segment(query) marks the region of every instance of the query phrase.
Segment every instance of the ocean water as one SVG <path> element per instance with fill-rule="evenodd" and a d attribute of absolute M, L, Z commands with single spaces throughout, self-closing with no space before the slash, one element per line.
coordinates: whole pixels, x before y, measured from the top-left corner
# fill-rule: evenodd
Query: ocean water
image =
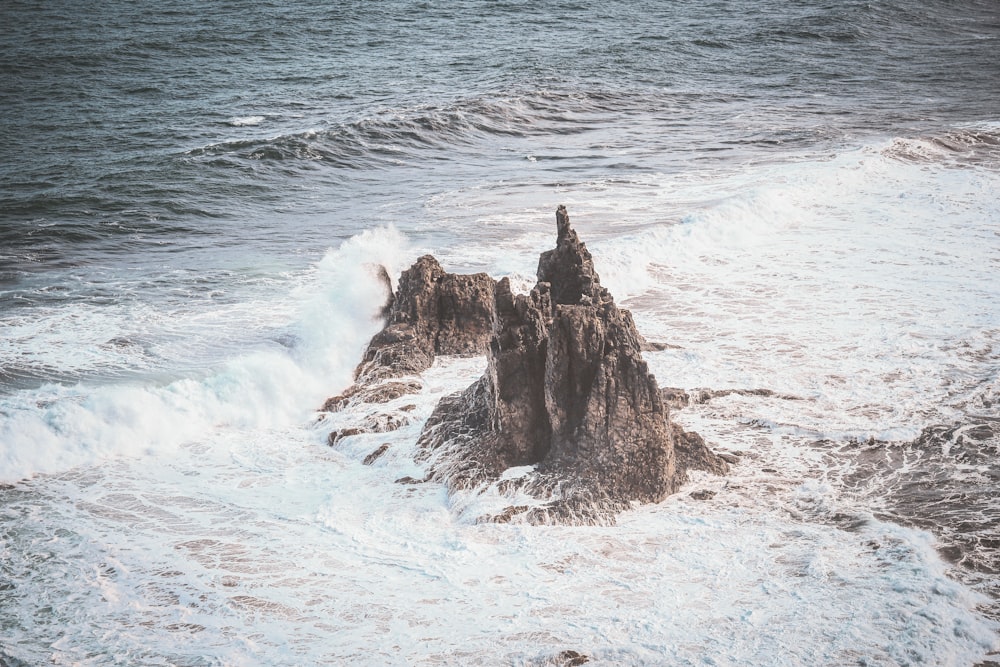
<path fill-rule="evenodd" d="M 597 665 L 980 665 L 1000 662 L 1000 6 L 991 0 L 854 2 L 341 2 L 8 2 L 0 4 L 0 573 L 0 665 L 558 665 L 575 650 Z M 389 404 L 411 418 L 401 430 L 325 444 L 329 431 L 367 416 L 362 408 L 325 416 L 317 408 L 348 385 L 384 298 L 369 266 L 382 263 L 394 276 L 428 251 L 454 272 L 486 271 L 531 286 L 539 253 L 553 246 L 555 206 L 565 204 L 605 283 L 648 339 L 671 345 L 646 357 L 661 386 L 683 388 L 697 399 L 673 418 L 740 459 L 727 478 L 699 474 L 662 504 L 634 507 L 612 527 L 481 526 L 475 518 L 509 501 L 489 494 L 450 497 L 438 486 L 393 483 L 422 473 L 413 444 L 438 398 L 473 382 L 485 360 L 442 357 L 423 377 L 424 391 Z M 371 466 L 361 461 L 383 442 L 390 449 Z"/>

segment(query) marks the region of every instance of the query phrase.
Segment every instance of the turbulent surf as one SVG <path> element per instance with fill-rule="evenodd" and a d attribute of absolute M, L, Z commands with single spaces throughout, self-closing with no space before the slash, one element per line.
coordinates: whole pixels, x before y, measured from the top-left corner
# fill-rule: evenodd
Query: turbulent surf
<path fill-rule="evenodd" d="M 0 105 L 0 610 L 0 665 L 599 664 L 986 665 L 1000 663 L 1000 202 L 1000 12 L 992 2 L 698 3 L 469 2 L 306 3 L 2 3 Z M 348 390 L 367 343 L 382 327 L 386 292 L 419 257 L 433 255 L 447 274 L 489 274 L 520 296 L 536 286 L 539 253 L 552 248 L 552 211 L 566 203 L 604 286 L 653 347 L 641 355 L 666 398 L 670 421 L 727 458 L 725 476 L 693 469 L 669 496 L 616 508 L 615 525 L 537 525 L 507 510 L 540 502 L 517 489 L 540 471 L 534 458 L 466 488 L 436 478 L 419 442 L 436 405 L 484 376 L 489 358 L 442 353 L 400 381 L 410 389 L 324 411 L 325 400 Z M 391 413 L 394 428 L 356 428 Z"/>

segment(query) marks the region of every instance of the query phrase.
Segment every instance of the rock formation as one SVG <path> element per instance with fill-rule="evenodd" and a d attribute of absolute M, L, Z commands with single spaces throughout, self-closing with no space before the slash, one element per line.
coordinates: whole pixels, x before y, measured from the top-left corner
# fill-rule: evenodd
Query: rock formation
<path fill-rule="evenodd" d="M 485 273 L 463 275 L 446 273 L 434 257 L 426 254 L 401 274 L 395 295 L 391 290 L 383 312 L 386 326 L 372 338 L 354 375 L 355 383 L 343 393 L 327 400 L 322 409 L 330 412 L 339 410 L 351 403 L 386 403 L 405 394 L 420 391 L 422 385 L 412 378 L 400 380 L 418 374 L 431 366 L 436 354 L 477 355 L 484 353 L 490 340 L 494 310 L 495 281 Z M 384 268 L 379 266 L 381 280 L 389 286 L 389 278 Z"/>
<path fill-rule="evenodd" d="M 389 277 L 384 267 L 379 267 L 378 277 L 388 288 L 389 295 L 381 313 L 386 321 L 384 328 L 372 338 L 355 373 L 355 383 L 339 395 L 328 399 L 320 409 L 324 412 L 338 412 L 350 405 L 367 404 L 386 404 L 404 395 L 419 392 L 423 385 L 414 376 L 431 366 L 437 354 L 476 355 L 484 353 L 490 339 L 494 314 L 495 281 L 486 274 L 458 275 L 445 272 L 434 257 L 425 256 L 401 274 L 397 291 L 393 295 Z M 331 431 L 326 441 L 334 447 L 345 438 L 368 433 L 384 433 L 396 430 L 411 423 L 408 413 L 415 405 L 408 405 L 395 409 L 381 408 L 368 414 L 358 423 Z M 386 449 L 380 447 L 364 463 L 372 464 Z"/>
<path fill-rule="evenodd" d="M 551 500 L 545 505 L 510 507 L 492 520 L 509 520 L 519 515 L 530 522 L 612 522 L 614 513 L 634 501 L 658 502 L 677 489 L 692 466 L 723 474 L 727 463 L 708 450 L 701 438 L 671 423 L 658 386 L 641 357 L 642 340 L 628 311 L 618 308 L 609 292 L 602 287 L 590 253 L 570 225 L 565 207 L 558 207 L 556 248 L 541 255 L 537 273 L 538 282 L 528 295 L 512 293 L 508 279 L 501 280 L 495 288 L 495 316 L 487 354 L 488 371 L 463 393 L 443 398 L 426 424 L 418 444 L 423 459 L 430 461 L 430 477 L 459 490 L 497 482 L 501 491 L 520 491 Z M 505 470 L 532 465 L 532 473 L 505 480 Z"/>

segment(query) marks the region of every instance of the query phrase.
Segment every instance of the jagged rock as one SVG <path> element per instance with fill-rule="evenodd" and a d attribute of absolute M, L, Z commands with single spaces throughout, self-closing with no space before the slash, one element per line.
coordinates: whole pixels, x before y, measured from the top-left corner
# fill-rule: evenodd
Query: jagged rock
<path fill-rule="evenodd" d="M 437 354 L 472 355 L 484 353 L 492 333 L 495 281 L 486 274 L 460 275 L 445 272 L 435 258 L 426 254 L 401 274 L 397 291 L 393 294 L 387 270 L 379 265 L 376 275 L 387 287 L 389 295 L 381 314 L 386 320 L 386 326 L 372 338 L 354 375 L 355 383 L 342 393 L 327 400 L 320 410 L 327 412 L 336 412 L 351 404 L 366 403 L 386 403 L 406 394 L 420 392 L 422 384 L 413 379 L 397 380 L 408 375 L 416 375 L 430 367 Z"/>
<path fill-rule="evenodd" d="M 366 431 L 360 428 L 350 428 L 342 429 L 331 431 L 327 439 L 327 444 L 332 447 L 339 443 L 339 442 L 345 438 L 365 433 Z"/>
<path fill-rule="evenodd" d="M 644 352 L 656 352 L 671 349 L 682 349 L 681 346 L 662 342 L 655 342 L 646 340 L 640 336 L 640 349 Z"/>
<path fill-rule="evenodd" d="M 497 284 L 494 328 L 489 348 L 487 373 L 464 392 L 442 399 L 428 421 L 418 443 L 422 458 L 432 459 L 431 476 L 445 481 L 454 489 L 495 482 L 506 468 L 533 465 L 536 472 L 517 483 L 537 495 L 558 497 L 558 503 L 525 512 L 531 522 L 602 522 L 632 501 L 659 502 L 685 480 L 689 466 L 725 473 L 727 463 L 709 451 L 702 439 L 671 424 L 660 391 L 641 356 L 641 340 L 629 311 L 618 308 L 609 292 L 602 287 L 590 253 L 570 225 L 564 206 L 557 211 L 557 248 L 540 255 L 536 285 L 530 293 L 514 295 L 506 278 Z"/>
<path fill-rule="evenodd" d="M 327 443 L 331 446 L 335 446 L 343 439 L 358 435 L 374 433 L 385 433 L 397 430 L 410 423 L 410 419 L 405 415 L 393 413 L 376 413 L 367 416 L 358 426 L 335 430 L 328 435 Z"/>
<path fill-rule="evenodd" d="M 730 395 L 753 396 L 795 401 L 804 400 L 800 397 L 786 394 L 781 394 L 769 389 L 757 388 L 759 389 L 727 389 L 721 390 L 701 389 L 693 396 L 692 401 L 697 404 L 704 404 L 715 398 L 725 397 Z"/>
<path fill-rule="evenodd" d="M 670 427 L 674 430 L 675 440 L 675 449 L 678 458 L 679 466 L 683 468 L 704 470 L 722 476 L 728 472 L 727 458 L 722 455 L 712 452 L 707 446 L 704 440 L 698 433 L 691 431 L 685 431 L 677 425 L 672 423 Z"/>
<path fill-rule="evenodd" d="M 363 465 L 371 465 L 387 451 L 390 447 L 389 443 L 383 443 L 383 444 L 366 456 L 362 461 Z"/>
<path fill-rule="evenodd" d="M 671 408 L 676 409 L 680 409 L 689 405 L 691 399 L 689 394 L 684 390 L 677 388 L 662 388 L 660 391 L 662 400 Z"/>
<path fill-rule="evenodd" d="M 574 650 L 563 650 L 557 657 L 557 664 L 561 667 L 578 667 L 589 662 L 589 657 Z"/>
<path fill-rule="evenodd" d="M 321 410 L 325 412 L 338 412 L 350 404 L 369 403 L 387 403 L 406 394 L 418 393 L 422 388 L 422 384 L 418 381 L 414 380 L 397 381 L 391 380 L 370 385 L 354 384 L 341 394 L 326 400 Z"/>
<path fill-rule="evenodd" d="M 396 479 L 394 483 L 398 484 L 407 485 L 411 485 L 422 484 L 425 480 L 415 478 L 411 476 L 405 476 L 401 478 Z"/>
<path fill-rule="evenodd" d="M 405 376 L 418 374 L 431 366 L 436 355 L 475 355 L 484 353 L 492 333 L 495 281 L 484 273 L 469 275 L 450 274 L 444 271 L 434 257 L 426 254 L 401 274 L 397 290 L 393 294 L 387 270 L 379 265 L 376 275 L 387 287 L 389 295 L 381 313 L 386 321 L 384 328 L 372 338 L 354 374 L 354 384 L 342 393 L 327 400 L 322 407 L 321 411 L 336 412 L 353 403 L 385 403 L 406 394 L 419 392 L 423 385 L 414 380 L 396 380 Z"/>
<path fill-rule="evenodd" d="M 485 273 L 462 275 L 446 273 L 434 257 L 426 255 L 401 274 L 385 328 L 373 337 L 355 374 L 355 382 L 362 385 L 387 378 L 394 378 L 418 373 L 430 367 L 436 354 L 474 355 L 484 351 L 491 335 L 492 327 L 495 281 Z"/>

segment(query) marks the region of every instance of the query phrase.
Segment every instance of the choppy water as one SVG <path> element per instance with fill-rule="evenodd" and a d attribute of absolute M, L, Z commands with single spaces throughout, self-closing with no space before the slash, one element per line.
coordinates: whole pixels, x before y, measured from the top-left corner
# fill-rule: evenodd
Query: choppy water
<path fill-rule="evenodd" d="M 614 3 L 533 2 L 233 3 L 3 3 L 0 18 L 0 478 L 0 664 L 553 664 L 562 650 L 579 650 L 596 664 L 969 665 L 997 659 L 1000 607 L 1000 210 L 1000 10 L 994 2 Z M 396 273 L 427 251 L 453 271 L 485 271 L 531 284 L 538 253 L 554 244 L 553 210 L 565 203 L 605 282 L 648 338 L 678 346 L 646 356 L 661 385 L 688 389 L 772 389 L 779 397 L 734 393 L 689 406 L 674 416 L 718 448 L 743 454 L 730 478 L 701 477 L 659 506 L 636 508 L 612 528 L 480 526 L 473 519 L 501 498 L 447 498 L 439 487 L 395 485 L 395 478 L 420 474 L 410 456 L 420 425 L 440 395 L 470 383 L 483 360 L 442 360 L 426 377 L 409 426 L 391 435 L 353 437 L 330 450 L 325 434 L 358 412 L 317 420 L 315 408 L 348 383 L 381 297 L 365 266 L 380 261 Z M 369 467 L 361 459 L 385 441 L 390 452 Z"/>

